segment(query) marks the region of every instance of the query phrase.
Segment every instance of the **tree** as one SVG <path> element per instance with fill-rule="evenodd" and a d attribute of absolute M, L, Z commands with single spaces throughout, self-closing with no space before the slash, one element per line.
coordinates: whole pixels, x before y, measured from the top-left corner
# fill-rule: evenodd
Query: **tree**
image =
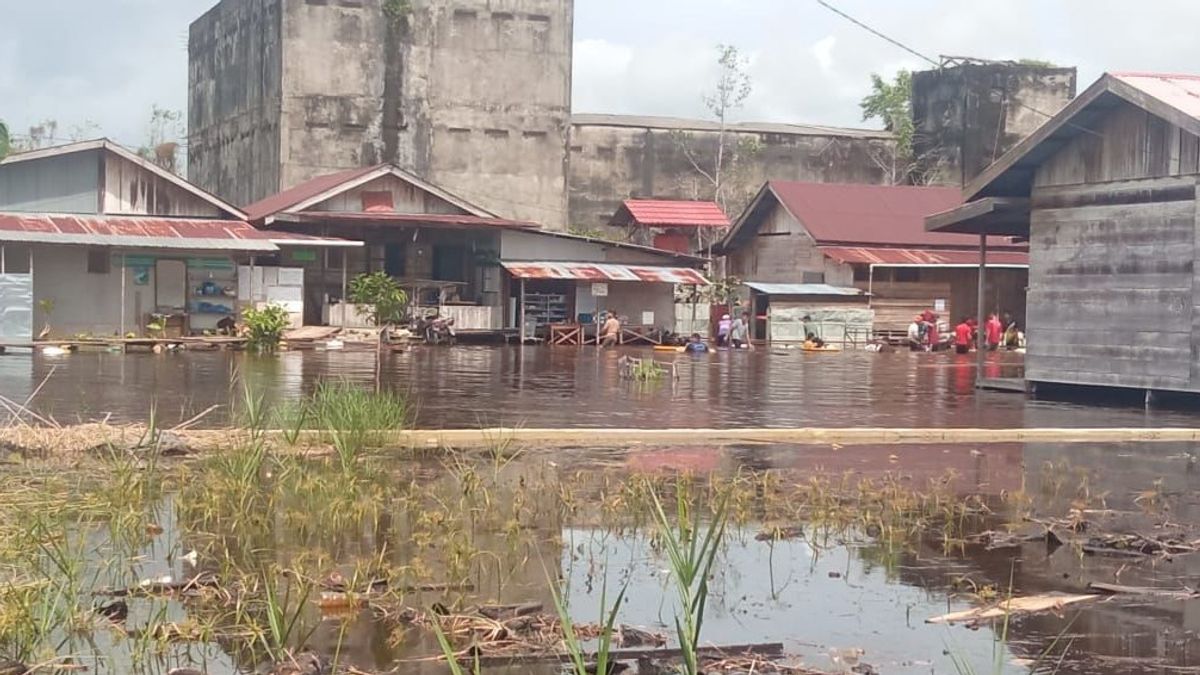
<path fill-rule="evenodd" d="M 871 152 L 871 159 L 888 174 L 890 183 L 915 183 L 922 184 L 930 182 L 920 175 L 920 168 L 915 158 L 913 141 L 915 132 L 911 102 L 912 80 L 910 71 L 900 69 L 892 82 L 885 81 L 879 74 L 871 74 L 872 90 L 860 103 L 864 121 L 879 120 L 887 131 L 892 132 L 895 140 L 893 146 Z"/>
<path fill-rule="evenodd" d="M 180 173 L 179 168 L 181 164 L 179 153 L 180 144 L 178 140 L 185 134 L 182 112 L 163 108 L 154 103 L 147 129 L 147 142 L 137 151 L 143 158 L 173 173 Z"/>
<path fill-rule="evenodd" d="M 0 160 L 3 160 L 9 152 L 11 145 L 11 141 L 7 125 L 0 119 Z"/>
<path fill-rule="evenodd" d="M 731 144 L 727 130 L 729 118 L 733 112 L 743 107 L 752 91 L 752 81 L 747 71 L 748 63 L 735 46 L 720 44 L 717 48 L 718 77 L 712 90 L 702 95 L 703 103 L 718 124 L 715 152 L 711 158 L 702 158 L 696 149 L 694 140 L 689 134 L 679 133 L 675 135 L 676 142 L 694 169 L 711 188 L 711 198 L 724 208 L 726 203 L 725 178 L 735 168 L 744 152 L 750 152 L 753 148 L 741 148 L 736 144 Z"/>

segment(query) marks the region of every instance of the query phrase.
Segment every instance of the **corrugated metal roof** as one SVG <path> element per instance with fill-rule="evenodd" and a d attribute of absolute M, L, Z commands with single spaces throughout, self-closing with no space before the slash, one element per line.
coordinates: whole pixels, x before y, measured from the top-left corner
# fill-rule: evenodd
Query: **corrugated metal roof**
<path fill-rule="evenodd" d="M 730 222 L 720 205 L 711 201 L 630 199 L 624 201 L 614 218 L 616 224 L 636 224 L 644 226 L 677 227 L 728 227 Z"/>
<path fill-rule="evenodd" d="M 447 214 L 419 214 L 384 212 L 302 212 L 281 217 L 280 221 L 307 223 L 344 223 L 367 224 L 386 226 L 390 224 L 399 225 L 419 225 L 423 224 L 495 227 L 530 230 L 536 230 L 539 226 L 534 222 L 469 215 Z"/>
<path fill-rule="evenodd" d="M 901 186 L 770 181 L 767 187 L 785 208 L 799 221 L 818 243 L 863 244 L 891 244 L 899 246 L 953 245 L 978 246 L 978 238 L 965 235 L 950 235 L 926 232 L 924 225 L 925 216 L 951 209 L 962 203 L 960 189 L 947 187 Z"/>
<path fill-rule="evenodd" d="M 612 264 L 544 261 L 546 262 L 502 262 L 502 266 L 516 278 L 543 279 L 582 280 L 603 282 L 610 281 L 632 281 L 704 285 L 709 283 L 699 272 L 691 268 Z"/>
<path fill-rule="evenodd" d="M 721 130 L 720 124 L 714 121 L 672 117 L 585 113 L 573 113 L 570 118 L 571 125 L 580 126 L 602 126 L 673 130 L 708 131 L 717 132 Z M 725 130 L 730 132 L 758 133 L 790 135 L 890 139 L 894 136 L 885 130 L 879 130 L 806 124 L 742 122 L 726 124 Z"/>
<path fill-rule="evenodd" d="M 248 251 L 277 251 L 278 247 L 269 238 L 277 233 L 256 230 L 246 222 L 233 220 L 210 220 L 155 217 L 130 217 L 38 214 L 34 213 L 2 213 L 0 217 L 0 241 L 151 248 L 175 248 Z"/>
<path fill-rule="evenodd" d="M 1131 86 L 1194 118 L 1200 119 L 1200 75 L 1155 73 L 1149 72 L 1115 72 L 1109 74 L 1114 78 Z"/>
<path fill-rule="evenodd" d="M 392 164 L 385 163 L 318 176 L 281 192 L 249 205 L 244 208 L 250 221 L 260 222 L 282 212 L 305 209 L 315 202 L 322 201 L 366 182 L 385 175 L 393 175 L 415 187 L 455 206 L 472 215 L 480 217 L 495 217 L 492 213 L 481 208 Z"/>
<path fill-rule="evenodd" d="M 856 288 L 838 287 L 826 284 L 804 283 L 766 283 L 745 281 L 744 285 L 752 289 L 768 295 L 807 295 L 860 296 L 866 294 L 863 290 Z"/>
<path fill-rule="evenodd" d="M 841 263 L 857 264 L 898 265 L 923 265 L 928 266 L 951 265 L 979 265 L 980 257 L 978 250 L 950 250 L 903 248 L 822 246 L 818 249 L 825 255 Z M 988 251 L 987 260 L 988 265 L 1018 265 L 1027 266 L 1029 259 L 1028 253 L 1023 251 Z"/>

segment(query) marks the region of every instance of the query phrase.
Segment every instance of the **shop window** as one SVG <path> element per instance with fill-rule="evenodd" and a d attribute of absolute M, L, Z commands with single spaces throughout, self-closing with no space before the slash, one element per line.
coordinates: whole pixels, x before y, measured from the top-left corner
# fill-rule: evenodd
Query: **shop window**
<path fill-rule="evenodd" d="M 87 272 L 91 274 L 109 274 L 111 262 L 109 250 L 104 248 L 94 248 L 87 251 Z"/>
<path fill-rule="evenodd" d="M 16 244 L 4 244 L 0 246 L 3 250 L 3 272 L 9 274 L 26 274 L 30 272 L 30 247 L 26 245 Z"/>

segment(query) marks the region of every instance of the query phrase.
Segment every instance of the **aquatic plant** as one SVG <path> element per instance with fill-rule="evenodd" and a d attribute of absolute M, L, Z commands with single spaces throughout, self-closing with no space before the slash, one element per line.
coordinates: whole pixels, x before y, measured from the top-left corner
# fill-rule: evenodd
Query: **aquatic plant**
<path fill-rule="evenodd" d="M 374 392 L 345 381 L 324 381 L 318 384 L 308 403 L 308 419 L 329 437 L 343 470 L 348 471 L 353 467 L 359 455 L 365 450 L 382 446 L 390 432 L 404 428 L 408 424 L 409 414 L 407 399 L 403 396 L 390 391 Z"/>
<path fill-rule="evenodd" d="M 629 368 L 629 378 L 636 381 L 642 382 L 655 381 L 661 379 L 666 373 L 665 369 L 652 359 L 640 359 Z"/>
<path fill-rule="evenodd" d="M 616 625 L 616 618 L 625 596 L 626 586 L 622 588 L 610 609 L 607 605 L 607 578 L 601 584 L 600 613 L 603 623 L 600 627 L 594 659 L 594 665 L 588 664 L 589 658 L 576 631 L 566 602 L 553 579 L 547 573 L 547 579 L 563 636 L 563 644 L 570 658 L 571 671 L 573 675 L 598 675 L 611 673 L 611 657 Z"/>
<path fill-rule="evenodd" d="M 709 578 L 725 531 L 727 497 L 720 500 L 713 511 L 707 530 L 702 531 L 702 509 L 686 500 L 686 490 L 676 490 L 676 522 L 671 523 L 656 492 L 651 490 L 654 507 L 653 514 L 657 523 L 663 546 L 668 556 L 673 582 L 677 592 L 680 612 L 675 619 L 676 630 L 683 661 L 683 672 L 687 675 L 700 675 L 701 671 L 698 655 L 699 642 L 709 590 Z M 693 514 L 689 522 L 689 511 Z"/>
<path fill-rule="evenodd" d="M 260 308 L 248 307 L 242 311 L 241 317 L 246 329 L 247 347 L 259 351 L 272 351 L 276 349 L 282 340 L 284 331 L 292 324 L 287 310 L 283 306 L 275 304 L 269 304 Z"/>

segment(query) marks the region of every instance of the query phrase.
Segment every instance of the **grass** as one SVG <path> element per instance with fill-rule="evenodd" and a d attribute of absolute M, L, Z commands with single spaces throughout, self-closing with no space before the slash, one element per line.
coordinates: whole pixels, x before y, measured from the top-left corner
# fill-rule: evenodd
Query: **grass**
<path fill-rule="evenodd" d="M 316 427 L 328 435 L 344 471 L 350 470 L 360 454 L 367 450 L 382 447 L 388 438 L 388 432 L 402 429 L 409 423 L 409 409 L 406 397 L 389 391 L 377 392 L 364 389 L 346 381 L 326 381 L 319 384 L 308 402 L 308 417 Z"/>

